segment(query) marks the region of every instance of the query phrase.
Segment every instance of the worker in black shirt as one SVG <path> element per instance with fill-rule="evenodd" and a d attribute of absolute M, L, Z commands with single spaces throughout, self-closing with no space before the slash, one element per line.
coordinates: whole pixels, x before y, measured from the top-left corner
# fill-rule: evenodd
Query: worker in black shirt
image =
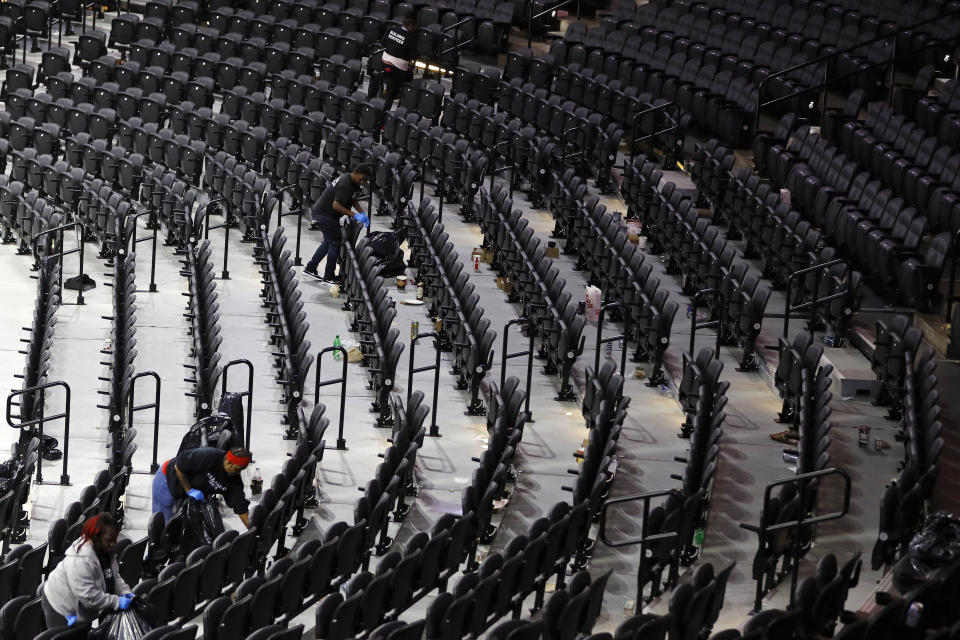
<path fill-rule="evenodd" d="M 413 78 L 411 64 L 414 56 L 413 47 L 413 31 L 416 27 L 416 20 L 412 17 L 408 16 L 403 19 L 401 26 L 393 26 L 384 39 L 384 50 L 382 54 L 381 95 L 385 102 L 385 109 L 390 111 L 402 84 L 406 83 Z"/>
<path fill-rule="evenodd" d="M 357 165 L 348 173 L 342 175 L 335 181 L 328 185 L 311 209 L 311 216 L 323 235 L 323 241 L 305 266 L 304 273 L 328 283 L 339 282 L 335 274 L 338 257 L 343 238 L 340 222 L 341 216 L 350 216 L 363 224 L 369 224 L 369 219 L 366 213 L 357 207 L 356 200 L 363 184 L 369 179 L 371 172 L 369 166 Z M 322 277 L 318 274 L 317 267 L 326 256 L 325 272 Z"/>
<path fill-rule="evenodd" d="M 250 463 L 252 456 L 244 447 L 236 447 L 228 451 L 210 447 L 200 447 L 183 451 L 177 456 L 163 463 L 155 478 L 153 485 L 153 512 L 162 512 L 166 522 L 170 519 L 178 502 L 188 498 L 202 502 L 208 497 L 217 494 L 222 495 L 226 503 L 239 517 L 245 526 L 249 527 L 248 513 L 249 503 L 245 496 L 240 473 Z"/>

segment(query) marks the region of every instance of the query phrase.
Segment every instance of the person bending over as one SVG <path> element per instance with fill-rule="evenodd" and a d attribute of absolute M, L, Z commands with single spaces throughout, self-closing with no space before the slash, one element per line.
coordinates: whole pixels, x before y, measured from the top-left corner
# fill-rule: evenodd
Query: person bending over
<path fill-rule="evenodd" d="M 364 165 L 358 165 L 353 167 L 350 173 L 345 173 L 328 185 L 311 209 L 311 216 L 323 234 L 322 242 L 304 268 L 305 274 L 328 283 L 339 283 L 340 281 L 335 274 L 339 253 L 343 240 L 340 220 L 341 216 L 351 216 L 360 223 L 369 224 L 369 219 L 366 213 L 357 207 L 356 200 L 362 186 L 369 178 L 371 174 L 370 168 Z M 326 257 L 324 276 L 320 276 L 317 271 L 319 262 Z"/>
<path fill-rule="evenodd" d="M 192 499 L 202 502 L 208 497 L 218 494 L 222 495 L 226 504 L 237 514 L 245 526 L 249 528 L 249 501 L 245 498 L 240 472 L 249 465 L 253 455 L 243 447 L 236 447 L 227 451 L 211 447 L 201 447 L 181 452 L 178 456 L 163 463 L 154 478 L 152 511 L 163 513 L 165 522 L 171 518 L 177 505 L 184 499 Z"/>
<path fill-rule="evenodd" d="M 48 628 L 69 626 L 78 621 L 87 622 L 107 613 L 129 609 L 134 597 L 120 574 L 115 550 L 119 528 L 116 522 L 110 514 L 102 513 L 89 518 L 84 525 L 80 536 L 70 547 L 64 557 L 49 575 L 43 586 L 41 603 Z"/>

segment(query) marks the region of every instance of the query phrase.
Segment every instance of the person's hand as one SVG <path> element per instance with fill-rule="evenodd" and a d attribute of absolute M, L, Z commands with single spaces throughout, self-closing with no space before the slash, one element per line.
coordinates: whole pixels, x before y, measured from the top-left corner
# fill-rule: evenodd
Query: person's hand
<path fill-rule="evenodd" d="M 66 618 L 66 622 L 68 627 L 71 626 L 76 623 L 78 619 L 76 615 L 67 615 Z"/>
<path fill-rule="evenodd" d="M 186 493 L 189 497 L 200 502 L 204 502 L 204 496 L 203 492 L 196 488 L 192 488 Z"/>
<path fill-rule="evenodd" d="M 358 212 L 353 216 L 356 221 L 369 227 L 369 218 L 365 212 Z"/>
<path fill-rule="evenodd" d="M 120 611 L 125 611 L 129 609 L 134 599 L 134 594 L 130 593 L 126 593 L 119 597 L 118 607 Z"/>

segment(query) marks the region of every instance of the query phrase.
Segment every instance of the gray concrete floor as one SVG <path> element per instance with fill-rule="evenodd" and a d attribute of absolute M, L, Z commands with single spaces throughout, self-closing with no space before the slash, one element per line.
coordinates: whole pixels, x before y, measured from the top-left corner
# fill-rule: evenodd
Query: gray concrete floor
<path fill-rule="evenodd" d="M 737 561 L 718 629 L 741 624 L 752 604 L 754 584 L 748 575 L 756 541 L 738 523 L 758 520 L 764 485 L 793 472 L 780 459 L 781 445 L 769 439 L 780 403 L 769 384 L 769 373 L 737 373 L 738 350 L 723 348 L 724 378 L 732 383 L 703 559 L 722 564 Z M 98 283 L 83 306 L 64 305 L 60 312 L 51 378 L 66 380 L 73 388 L 70 470 L 73 486 L 44 485 L 34 488 L 30 542 L 45 541 L 47 527 L 105 464 L 106 413 L 96 408 L 105 368 L 95 364 L 109 331 L 110 289 L 103 285 L 105 268 L 89 250 L 86 268 Z M 809 574 L 817 558 L 830 551 L 845 556 L 858 547 L 868 554 L 875 536 L 880 493 L 903 453 L 892 437 L 895 426 L 864 399 L 834 398 L 832 459 L 854 477 L 854 507 L 845 520 L 821 527 L 817 545 L 804 562 L 802 574 Z M 520 477 L 509 503 L 498 514 L 501 528 L 490 549 L 496 551 L 559 500 L 570 499 L 562 487 L 572 483 L 576 451 L 586 434 L 578 403 L 555 402 L 558 381 L 534 368 L 531 405 L 535 422 L 528 425 L 516 462 Z M 247 357 L 256 367 L 252 438 L 256 461 L 267 478 L 278 472 L 292 446 L 282 438 L 280 389 L 270 362 L 269 334 L 258 295 L 260 283 L 251 248 L 230 234 L 230 279 L 216 282 L 222 310 L 223 362 Z M 192 400 L 185 398 L 189 341 L 182 316 L 186 282 L 173 249 L 159 246 L 156 265 L 157 293 L 137 293 L 138 323 L 136 371 L 155 370 L 164 380 L 158 457 L 162 462 L 175 452 L 183 432 L 192 422 Z M 427 438 L 416 465 L 420 492 L 405 523 L 390 526 L 399 546 L 414 532 L 428 528 L 444 512 L 460 513 L 460 495 L 485 444 L 483 418 L 463 416 L 467 394 L 455 390 L 445 354 L 436 419 L 443 437 Z M 676 437 L 683 417 L 675 398 L 630 377 L 624 391 L 633 399 L 620 444 L 614 496 L 676 487 L 669 475 L 682 469 L 673 458 L 686 452 L 686 442 Z M 358 490 L 372 476 L 389 433 L 375 427 L 365 369 L 353 363 L 349 367 L 345 429 L 348 451 L 326 451 L 318 478 L 322 499 L 307 535 L 314 535 L 339 519 L 351 521 Z M 29 325 L 36 285 L 29 277 L 30 258 L 15 255 L 13 246 L 0 248 L 0 286 L 6 297 L 20 301 L 0 307 L 0 323 L 6 337 L 0 344 L 0 379 L 18 386 L 13 376 L 23 368 L 19 328 Z M 499 335 L 506 321 L 520 316 L 520 306 L 506 302 L 486 264 L 474 273 L 469 252 L 482 241 L 478 225 L 462 222 L 455 208 L 446 206 L 443 221 Z M 612 549 L 598 543 L 590 572 L 614 571 L 596 631 L 611 630 L 628 615 L 635 595 L 636 548 Z M 350 344 L 349 318 L 324 284 L 301 278 L 300 284 L 311 327 L 308 335 L 315 352 L 332 343 L 336 335 Z M 127 493 L 127 537 L 143 537 L 150 512 L 150 475 L 136 474 Z M 682 353 L 689 341 L 689 327 L 681 312 L 675 324 L 666 367 L 672 379 L 679 379 Z M 139 450 L 133 462 L 138 472 L 150 469 L 152 426 L 145 416 L 137 419 Z M 882 453 L 856 446 L 856 426 L 867 423 L 894 447 Z M 515 200 L 543 241 L 554 225 L 548 211 L 532 210 L 519 192 Z M 582 299 L 585 282 L 568 256 L 555 260 L 574 299 Z M 398 304 L 396 324 L 405 337 L 413 320 L 427 330 L 426 308 Z M 595 327 L 588 324 L 586 349 L 576 365 L 573 379 L 582 390 L 584 365 L 593 364 Z M 611 520 L 612 531 L 626 536 L 639 530 L 636 512 L 628 510 Z M 332 386 L 320 391 L 332 423 L 327 442 L 334 438 L 340 398 Z M 149 279 L 149 243 L 137 255 L 139 289 L 145 290 Z M 396 392 L 406 395 L 409 343 L 398 369 Z M 880 577 L 866 570 L 852 601 L 862 599 Z M 684 310 L 687 305 L 675 277 L 658 274 Z M 222 230 L 210 233 L 218 274 L 223 246 Z M 850 376 L 862 376 L 866 360 L 848 352 Z M 321 238 L 304 227 L 304 262 Z M 760 344 L 775 344 L 779 321 L 767 324 Z M 431 394 L 432 374 L 418 374 L 412 386 Z M 787 595 L 782 587 L 770 595 L 766 606 L 784 606 Z M 489 380 L 500 381 L 499 342 Z M 417 365 L 433 357 L 428 343 L 421 343 Z M 0 430 L 0 448 L 16 437 L 14 429 Z M 409 285 L 406 292 L 390 291 L 396 303 L 415 296 Z M 411 620 L 425 611 L 429 598 L 404 615 Z M 522 375 L 525 365 L 516 360 L 508 366 L 508 374 Z M 50 479 L 59 478 L 59 466 L 50 463 L 43 468 Z M 697 348 L 714 343 L 708 331 L 696 339 Z M 625 210 L 619 199 L 607 198 L 608 210 Z M 524 344 L 514 327 L 511 336 L 512 349 Z M 776 294 L 769 310 L 783 309 L 782 295 Z M 241 373 L 234 372 L 229 388 L 240 388 Z M 372 229 L 385 229 L 389 222 L 375 217 Z M 328 358 L 323 378 L 337 373 Z M 654 602 L 649 610 L 663 612 L 666 602 Z M 75 264 L 67 261 L 65 276 L 76 274 Z M 304 405 L 308 414 L 314 400 L 310 392 Z M 791 334 L 801 329 L 799 321 L 791 326 Z M 227 526 L 241 526 L 231 515 Z M 606 335 L 619 331 L 611 322 Z"/>

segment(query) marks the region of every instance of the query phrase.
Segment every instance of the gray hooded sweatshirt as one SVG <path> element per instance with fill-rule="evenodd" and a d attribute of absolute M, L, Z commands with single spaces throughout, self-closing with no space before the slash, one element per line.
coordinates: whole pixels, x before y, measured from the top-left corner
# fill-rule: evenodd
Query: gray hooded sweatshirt
<path fill-rule="evenodd" d="M 115 594 L 107 593 L 104 573 L 91 541 L 81 544 L 82 537 L 72 545 L 63 559 L 49 575 L 43 587 L 43 592 L 50 606 L 58 613 L 64 616 L 76 615 L 79 621 L 93 620 L 102 614 L 118 610 L 119 594 L 125 594 L 131 591 L 120 575 L 116 555 L 111 560 L 112 571 L 115 578 Z"/>

